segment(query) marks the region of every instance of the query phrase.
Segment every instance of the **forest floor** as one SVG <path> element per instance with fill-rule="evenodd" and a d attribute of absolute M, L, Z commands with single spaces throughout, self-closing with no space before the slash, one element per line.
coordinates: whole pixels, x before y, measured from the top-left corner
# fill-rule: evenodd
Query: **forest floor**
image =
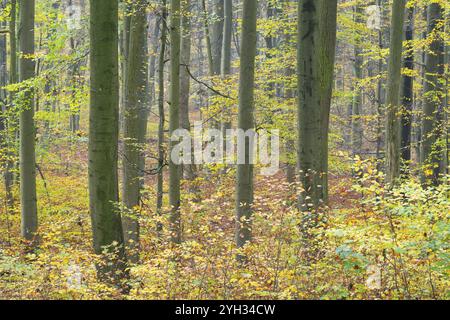
<path fill-rule="evenodd" d="M 177 247 L 170 244 L 166 232 L 156 233 L 157 222 L 167 225 L 167 217 L 155 215 L 156 176 L 146 176 L 141 209 L 141 263 L 131 267 L 131 293 L 126 296 L 96 280 L 88 207 L 86 143 L 67 141 L 65 145 L 51 146 L 48 152 L 37 154 L 42 176 L 38 176 L 38 195 L 40 244 L 37 250 L 30 252 L 20 237 L 20 213 L 16 204 L 14 211 L 6 212 L 3 205 L 0 211 L 0 298 L 7 299 L 222 299 L 415 299 L 450 298 L 450 253 L 448 241 L 450 235 L 448 191 L 417 194 L 413 184 L 398 195 L 387 195 L 372 172 L 357 187 L 350 175 L 330 175 L 330 208 L 323 212 L 320 226 L 312 232 L 312 240 L 305 243 L 300 227 L 302 218 L 295 208 L 296 194 L 282 172 L 273 177 L 258 177 L 256 181 L 252 244 L 243 250 L 248 259 L 246 267 L 239 265 L 233 257 L 238 253 L 234 245 L 234 170 L 223 176 L 219 169 L 211 168 L 206 177 L 194 181 L 200 194 L 190 194 L 190 183 L 183 182 L 182 218 L 183 222 L 183 244 Z M 368 173 L 372 170 L 366 162 L 361 164 Z M 3 199 L 4 191 L 0 190 Z"/>

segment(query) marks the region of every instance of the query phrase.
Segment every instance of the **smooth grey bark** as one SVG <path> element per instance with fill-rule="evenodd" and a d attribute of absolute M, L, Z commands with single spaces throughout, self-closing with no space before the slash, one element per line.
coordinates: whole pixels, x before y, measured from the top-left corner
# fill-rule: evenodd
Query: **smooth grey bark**
<path fill-rule="evenodd" d="M 148 99 L 146 103 L 147 107 L 142 109 L 143 116 L 140 122 L 140 127 L 142 131 L 143 129 L 145 140 L 143 141 L 147 141 L 148 137 L 148 119 L 154 105 L 157 100 L 155 86 L 156 76 L 156 64 L 158 55 L 157 54 L 159 46 L 159 41 L 160 31 L 159 20 L 157 16 L 155 15 L 148 14 L 148 20 L 149 26 L 153 27 L 153 33 L 148 32 L 148 38 L 147 42 L 151 44 L 149 46 L 148 79 L 147 84 L 148 88 L 148 92 L 146 95 Z M 146 159 L 144 149 L 140 159 L 141 162 L 140 167 L 145 169 L 145 163 Z M 145 170 L 140 172 L 141 176 L 141 189 L 144 185 L 144 177 L 146 173 Z M 153 21 L 153 24 L 150 22 Z M 145 144 L 142 146 L 145 147 Z"/>
<path fill-rule="evenodd" d="M 212 76 L 214 75 L 214 66 L 212 50 L 211 38 L 209 28 L 209 24 L 208 20 L 209 18 L 208 11 L 206 5 L 206 0 L 201 0 L 202 2 L 202 8 L 204 17 L 203 17 L 206 46 L 208 62 L 208 67 L 209 75 Z"/>
<path fill-rule="evenodd" d="M 254 130 L 254 83 L 255 67 L 256 45 L 257 41 L 256 22 L 257 0 L 243 0 L 243 10 L 241 40 L 241 60 L 240 69 L 239 94 L 238 129 L 242 129 L 245 133 L 248 130 Z M 236 200 L 236 230 L 235 235 L 237 248 L 242 248 L 251 238 L 251 222 L 253 198 L 253 166 L 250 161 L 253 151 L 251 147 L 249 139 L 245 139 L 245 164 L 237 164 L 237 171 Z"/>
<path fill-rule="evenodd" d="M 355 156 L 360 154 L 362 150 L 363 136 L 362 121 L 361 117 L 362 113 L 362 103 L 363 91 L 359 83 L 363 77 L 363 59 L 361 45 L 361 37 L 356 30 L 355 33 L 354 58 L 353 73 L 354 71 L 355 82 L 353 95 L 351 115 L 351 132 L 352 154 Z M 359 4 L 357 4 L 354 10 L 354 21 L 356 25 L 361 25 L 363 22 L 363 16 L 364 12 L 363 7 Z"/>
<path fill-rule="evenodd" d="M 224 0 L 224 7 L 223 36 L 222 42 L 221 55 L 220 74 L 223 79 L 227 78 L 231 73 L 231 48 L 232 38 L 233 16 L 233 5 L 232 0 Z M 224 112 L 224 121 L 222 125 L 222 131 L 224 135 L 224 151 L 226 151 L 227 139 L 226 130 L 231 129 L 231 111 L 228 107 Z M 225 168 L 223 173 L 227 172 Z"/>
<path fill-rule="evenodd" d="M 183 14 L 181 21 L 182 28 L 181 47 L 181 52 L 180 83 L 180 127 L 189 131 L 191 130 L 191 126 L 189 117 L 190 87 L 190 81 L 191 79 L 187 68 L 190 68 L 191 58 L 191 20 L 189 15 L 191 14 L 190 9 L 190 0 L 186 0 L 182 2 Z M 189 180 L 194 180 L 194 170 L 193 165 L 184 165 L 182 169 L 185 177 Z"/>
<path fill-rule="evenodd" d="M 440 35 L 432 33 L 443 31 L 443 26 L 442 22 L 443 16 L 443 9 L 439 3 L 432 3 L 428 5 L 427 14 L 427 23 L 428 27 L 427 32 L 429 37 L 434 37 L 426 54 L 425 59 L 425 74 L 424 95 L 425 99 L 423 105 L 422 133 L 421 156 L 421 180 L 423 184 L 430 184 L 438 185 L 441 171 L 440 161 L 442 160 L 442 142 L 441 140 L 443 131 L 443 95 L 442 78 L 444 71 L 444 42 Z"/>
<path fill-rule="evenodd" d="M 4 182 L 7 209 L 13 205 L 12 184 L 12 176 L 11 172 L 12 164 L 9 158 L 10 153 L 9 146 L 10 148 L 9 120 L 8 122 L 10 116 L 8 112 L 9 107 L 12 103 L 12 96 L 8 98 L 8 92 L 4 89 L 0 89 L 0 146 L 4 155 L 2 163 L 3 178 Z M 8 84 L 7 41 L 7 33 L 3 34 L 0 34 L 0 88 L 5 86 Z M 15 27 L 15 3 L 10 3 L 14 8 L 11 14 L 10 24 L 14 23 Z M 0 23 L 0 28 L 6 27 L 6 23 Z M 2 6 L 6 6 L 7 1 L 3 0 Z M 14 18 L 12 18 L 12 14 L 14 14 Z M 10 52 L 15 52 L 15 49 Z M 11 55 L 11 60 L 14 60 Z M 13 71 L 9 70 L 11 74 Z M 15 38 L 15 33 L 13 35 Z"/>
<path fill-rule="evenodd" d="M 36 185 L 35 135 L 34 112 L 34 102 L 33 89 L 29 87 L 24 90 L 21 100 L 20 129 L 20 190 L 21 212 L 22 221 L 21 228 L 22 236 L 29 241 L 33 240 L 38 228 Z M 23 82 L 33 78 L 35 74 L 34 49 L 34 36 L 35 0 L 19 0 L 20 14 L 19 41 L 19 49 L 21 54 L 19 62 L 19 81 Z"/>
<path fill-rule="evenodd" d="M 386 101 L 386 183 L 394 184 L 400 176 L 400 152 L 401 142 L 400 111 L 401 109 L 400 98 L 402 57 L 403 37 L 403 31 L 405 12 L 405 8 L 406 0 L 394 0 L 392 9 L 390 49 L 387 86 Z"/>
<path fill-rule="evenodd" d="M 69 86 L 73 88 L 80 87 L 81 85 L 79 82 L 80 75 L 81 61 L 73 64 L 70 69 L 69 74 L 70 81 Z M 80 121 L 81 115 L 79 106 L 76 110 L 72 110 L 70 115 L 69 122 L 70 129 L 72 133 L 77 133 L 80 129 Z M 73 52 L 76 52 L 78 46 L 82 43 L 83 39 L 81 38 L 71 36 L 69 39 L 70 50 Z M 74 5 L 75 1 L 69 0 L 68 6 Z M 84 11 L 83 9 L 84 3 L 78 3 L 77 5 L 81 6 L 80 10 Z M 72 90 L 72 95 L 75 95 L 75 90 Z"/>
<path fill-rule="evenodd" d="M 10 84 L 13 84 L 17 82 L 17 51 L 16 28 L 16 18 L 17 4 L 16 0 L 11 0 L 10 5 L 11 3 L 10 21 L 9 25 L 10 47 L 10 66 L 9 64 L 10 72 Z M 13 98 L 14 93 L 11 93 L 11 101 Z"/>
<path fill-rule="evenodd" d="M 297 148 L 300 185 L 302 189 L 299 199 L 300 210 L 306 212 L 314 211 L 322 205 L 328 203 L 328 135 L 335 54 L 336 38 L 337 0 L 299 0 L 298 5 L 298 13 L 299 17 L 298 26 L 298 127 L 299 142 Z M 308 228 L 309 223 L 315 224 L 315 221 L 305 221 L 305 228 Z"/>
<path fill-rule="evenodd" d="M 123 114 L 126 102 L 127 78 L 127 69 L 129 53 L 130 43 L 130 36 L 131 18 L 132 4 L 129 2 L 125 2 L 124 16 L 122 26 L 120 32 L 120 43 L 119 47 L 121 56 L 120 67 L 120 79 L 120 89 L 119 120 L 119 127 L 122 128 L 123 124 Z"/>
<path fill-rule="evenodd" d="M 164 147 L 164 128 L 165 122 L 164 99 L 165 94 L 164 75 L 164 69 L 165 63 L 164 61 L 166 52 L 167 30 L 166 20 L 167 16 L 166 4 L 166 0 L 162 0 L 162 11 L 160 19 L 161 36 L 160 39 L 161 44 L 158 61 L 158 86 L 159 90 L 158 97 L 159 124 L 158 131 L 158 164 L 157 187 L 157 213 L 160 217 L 162 215 L 163 197 L 163 189 L 164 177 L 163 173 L 165 152 Z M 162 230 L 162 223 L 157 223 L 157 230 L 159 234 Z"/>
<path fill-rule="evenodd" d="M 384 123 L 384 109 L 386 96 L 384 84 L 384 80 L 381 76 L 377 82 L 377 126 L 376 149 L 376 158 L 381 160 L 384 141 L 383 137 Z M 385 49 L 387 39 L 386 34 L 388 29 L 383 22 L 386 19 L 385 8 L 387 5 L 386 0 L 377 0 L 377 5 L 381 8 L 380 12 L 381 16 L 381 26 L 378 32 L 378 46 L 380 50 Z M 378 67 L 377 70 L 378 74 L 382 74 L 385 70 L 385 66 L 384 59 L 380 56 L 377 63 Z M 380 169 L 380 165 L 377 165 L 378 169 Z"/>
<path fill-rule="evenodd" d="M 213 0 L 213 13 L 214 21 L 212 26 L 211 39 L 211 46 L 213 65 L 213 75 L 220 75 L 221 73 L 222 49 L 223 43 L 224 21 L 224 0 Z"/>
<path fill-rule="evenodd" d="M 231 71 L 231 49 L 232 37 L 233 15 L 233 5 L 232 0 L 224 0 L 224 16 L 223 31 L 223 35 L 221 59 L 221 70 L 220 72 L 222 76 L 230 75 Z"/>
<path fill-rule="evenodd" d="M 117 285 L 121 285 L 120 281 L 126 274 L 126 261 L 121 217 L 118 205 L 118 137 L 119 125 L 118 121 L 119 93 L 118 60 L 118 1 L 104 0 L 90 0 L 90 109 L 88 166 L 89 182 L 89 200 L 93 234 L 94 248 L 96 254 L 102 255 L 102 262 L 97 266 L 99 278 L 104 281 Z"/>
<path fill-rule="evenodd" d="M 401 170 L 403 174 L 408 174 L 410 169 L 406 168 L 411 160 L 411 150 L 413 114 L 413 98 L 414 100 L 413 84 L 414 78 L 410 75 L 403 75 L 401 94 L 402 108 L 403 106 L 401 121 L 401 158 L 405 166 L 405 170 Z M 414 53 L 411 42 L 414 36 L 414 7 L 412 7 L 407 9 L 407 22 L 405 25 L 405 40 L 407 41 L 403 64 L 403 68 L 412 71 L 414 70 Z"/>
<path fill-rule="evenodd" d="M 122 184 L 123 188 L 122 193 L 122 201 L 126 209 L 126 211 L 122 218 L 125 242 L 128 260 L 133 263 L 137 263 L 139 259 L 139 212 L 140 194 L 142 185 L 141 180 L 144 169 L 143 164 L 143 152 L 145 140 L 147 119 L 148 85 L 147 32 L 147 19 L 146 10 L 147 2 L 144 0 L 138 0 L 132 3 L 129 39 L 129 48 L 126 71 L 125 104 L 123 110 L 123 130 L 124 146 L 122 162 L 122 171 L 123 177 Z"/>
<path fill-rule="evenodd" d="M 180 57 L 181 35 L 180 29 L 181 17 L 181 4 L 180 0 L 170 0 L 170 39 L 171 43 L 170 58 L 170 114 L 169 125 L 170 137 L 179 128 L 180 120 L 179 111 L 180 113 Z M 180 203 L 180 183 L 181 167 L 173 162 L 170 158 L 169 165 L 169 202 L 171 211 L 170 218 L 170 223 L 171 241 L 176 244 L 181 243 L 181 226 Z M 170 155 L 178 142 L 171 140 L 169 149 Z"/>

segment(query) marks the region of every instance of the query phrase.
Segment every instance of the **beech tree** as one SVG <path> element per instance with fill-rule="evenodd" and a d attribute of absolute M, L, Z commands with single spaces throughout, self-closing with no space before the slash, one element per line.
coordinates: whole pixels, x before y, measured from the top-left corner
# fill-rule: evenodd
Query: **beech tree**
<path fill-rule="evenodd" d="M 400 175 L 400 153 L 401 141 L 400 112 L 401 110 L 400 99 L 402 56 L 403 38 L 403 31 L 405 12 L 405 6 L 406 0 L 394 0 L 392 9 L 391 32 L 390 50 L 389 61 L 386 99 L 387 116 L 386 125 L 386 181 L 392 184 L 396 182 Z"/>
<path fill-rule="evenodd" d="M 336 37 L 337 0 L 299 0 L 298 5 L 298 62 L 297 66 L 298 78 L 298 128 L 299 142 L 297 147 L 298 157 L 298 167 L 302 191 L 299 200 L 299 206 L 302 211 L 313 211 L 328 201 L 328 135 L 335 53 Z"/>
<path fill-rule="evenodd" d="M 147 104 L 148 90 L 147 23 L 146 7 L 147 3 L 145 0 L 140 0 L 134 2 L 131 8 L 131 19 L 129 37 L 129 44 L 126 74 L 125 104 L 123 109 L 124 127 L 124 147 L 122 163 L 123 167 L 123 202 L 127 210 L 123 216 L 124 238 L 129 252 L 128 256 L 132 262 L 137 262 L 138 258 L 139 238 L 139 222 L 138 209 L 140 197 L 142 172 L 144 171 L 143 150 L 146 136 L 148 108 Z"/>
<path fill-rule="evenodd" d="M 22 236 L 28 240 L 33 240 L 38 228 L 37 206 L 36 183 L 35 135 L 33 88 L 29 84 L 25 84 L 26 81 L 33 78 L 35 74 L 34 50 L 35 44 L 34 32 L 35 4 L 35 0 L 19 0 L 20 13 L 19 40 L 19 50 L 21 54 L 19 61 L 19 81 L 23 83 L 26 88 L 22 93 L 21 99 L 20 130 L 20 195 L 22 219 Z"/>
<path fill-rule="evenodd" d="M 414 94 L 413 87 L 414 77 L 409 74 L 403 76 L 401 91 L 401 98 L 403 110 L 402 109 L 401 126 L 401 159 L 403 160 L 405 167 L 402 173 L 408 173 L 407 167 L 411 159 L 412 128 L 413 120 L 412 114 L 413 110 Z M 414 7 L 407 8 L 407 21 L 405 25 L 405 39 L 407 42 L 405 49 L 405 53 L 403 65 L 404 68 L 411 72 L 415 69 L 414 64 L 414 51 L 412 45 L 412 41 L 414 37 Z"/>
<path fill-rule="evenodd" d="M 438 185 L 442 169 L 440 163 L 443 158 L 442 149 L 443 151 L 441 139 L 445 131 L 444 126 L 444 118 L 442 77 L 444 72 L 444 43 L 439 33 L 443 28 L 442 20 L 443 16 L 443 11 L 440 3 L 429 3 L 427 10 L 427 34 L 432 40 L 430 47 L 425 56 L 425 74 L 424 91 L 425 99 L 423 105 L 422 132 L 421 157 L 422 172 L 421 179 L 424 184 L 431 184 Z"/>
<path fill-rule="evenodd" d="M 255 67 L 256 45 L 257 40 L 256 27 L 256 22 L 257 0 L 243 0 L 243 12 L 241 38 L 241 61 L 239 87 L 238 129 L 242 129 L 245 133 L 248 130 L 254 130 L 254 87 Z M 253 164 L 251 164 L 251 157 L 253 152 L 250 142 L 250 138 L 245 138 L 245 164 L 237 164 L 236 209 L 236 243 L 238 248 L 243 247 L 251 238 L 251 227 L 250 227 L 252 212 L 253 196 Z"/>
<path fill-rule="evenodd" d="M 89 200 L 95 253 L 103 256 L 103 262 L 97 266 L 100 278 L 118 285 L 125 272 L 126 263 L 123 231 L 120 211 L 118 207 L 118 136 L 119 126 L 118 117 L 119 95 L 118 60 L 118 1 L 104 0 L 90 0 L 90 65 L 91 71 L 90 80 L 89 150 L 88 154 L 89 162 L 88 170 L 89 178 Z"/>
<path fill-rule="evenodd" d="M 181 24 L 181 0 L 171 0 L 170 3 L 170 63 L 170 112 L 169 127 L 170 137 L 179 128 L 180 122 L 180 68 Z M 181 173 L 180 166 L 170 159 L 169 162 L 169 202 L 171 209 L 170 221 L 171 227 L 171 238 L 173 243 L 181 243 L 181 227 L 180 204 L 180 179 Z M 178 142 L 171 140 L 169 150 L 170 154 Z"/>

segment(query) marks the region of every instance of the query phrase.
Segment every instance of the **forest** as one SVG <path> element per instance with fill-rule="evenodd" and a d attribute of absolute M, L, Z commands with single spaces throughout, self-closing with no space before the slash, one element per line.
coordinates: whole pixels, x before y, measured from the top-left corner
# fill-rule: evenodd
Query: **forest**
<path fill-rule="evenodd" d="M 0 300 L 450 300 L 450 0 L 0 0 Z"/>

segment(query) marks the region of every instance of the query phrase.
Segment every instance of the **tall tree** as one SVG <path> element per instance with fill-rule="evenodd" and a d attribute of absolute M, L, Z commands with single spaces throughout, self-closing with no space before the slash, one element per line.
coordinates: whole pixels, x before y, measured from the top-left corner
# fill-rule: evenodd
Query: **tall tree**
<path fill-rule="evenodd" d="M 403 106 L 401 122 L 401 157 L 406 166 L 411 159 L 411 138 L 413 117 L 412 117 L 414 93 L 413 90 L 413 84 L 414 78 L 409 72 L 408 74 L 403 75 L 401 94 L 402 106 Z M 407 22 L 405 25 L 405 40 L 407 41 L 403 65 L 404 68 L 410 72 L 414 70 L 414 53 L 412 45 L 412 42 L 414 34 L 414 7 L 407 8 Z M 405 169 L 402 173 L 406 173 L 410 170 Z"/>
<path fill-rule="evenodd" d="M 180 57 L 181 35 L 180 29 L 181 17 L 181 0 L 170 0 L 170 39 L 171 43 L 170 58 L 170 114 L 169 125 L 170 137 L 179 128 L 180 120 L 179 114 L 180 108 Z M 180 204 L 180 178 L 181 172 L 180 167 L 170 158 L 169 165 L 169 202 L 171 209 L 170 221 L 171 233 L 171 240 L 175 243 L 181 243 L 181 227 Z M 178 142 L 170 140 L 170 155 Z"/>
<path fill-rule="evenodd" d="M 208 22 L 209 17 L 208 10 L 206 6 L 206 0 L 201 0 L 202 4 L 203 18 L 203 24 L 205 37 L 207 54 L 208 62 L 208 67 L 209 75 L 212 76 L 214 75 L 214 66 L 212 49 L 211 38 L 209 28 L 209 20 Z"/>
<path fill-rule="evenodd" d="M 17 0 L 10 0 L 11 9 L 10 13 L 9 32 L 10 48 L 9 71 L 9 83 L 13 84 L 17 83 L 17 49 L 16 28 Z M 12 171 L 14 167 L 13 161 L 9 159 L 7 163 L 5 174 L 5 187 L 7 194 L 7 200 L 9 204 L 13 204 L 12 186 L 13 188 L 14 179 Z M 15 92 L 10 92 L 10 104 L 12 105 L 14 102 Z M 13 120 L 10 117 L 9 121 L 8 126 L 11 127 L 9 123 Z M 11 140 L 8 136 L 8 140 Z"/>
<path fill-rule="evenodd" d="M 95 253 L 99 254 L 108 253 L 103 255 L 103 263 L 98 265 L 99 276 L 102 280 L 117 284 L 124 275 L 126 265 L 123 232 L 120 212 L 117 207 L 118 199 L 118 116 L 119 94 L 118 61 L 118 1 L 104 0 L 90 0 L 90 7 L 90 110 L 88 166 L 89 180 L 89 195 Z"/>
<path fill-rule="evenodd" d="M 28 84 L 24 91 L 21 102 L 20 127 L 20 192 L 22 223 L 22 236 L 29 241 L 33 239 L 38 227 L 36 185 L 35 135 L 33 88 Z M 35 0 L 19 0 L 20 16 L 19 39 L 20 60 L 19 61 L 19 79 L 21 83 L 34 77 L 35 73 L 34 50 L 34 36 Z"/>
<path fill-rule="evenodd" d="M 139 258 L 139 211 L 138 209 L 140 197 L 142 172 L 144 171 L 143 150 L 146 135 L 147 103 L 148 75 L 147 42 L 147 27 L 146 0 L 137 0 L 132 4 L 131 13 L 131 20 L 129 38 L 129 52 L 127 61 L 126 74 L 125 104 L 123 110 L 124 149 L 122 162 L 123 168 L 123 190 L 122 195 L 124 204 L 127 209 L 122 219 L 123 220 L 124 238 L 127 247 L 128 261 L 136 263 Z M 143 121 L 143 125 L 139 124 Z"/>
<path fill-rule="evenodd" d="M 214 75 L 220 75 L 221 69 L 221 61 L 223 40 L 224 24 L 224 0 L 213 0 L 213 17 L 214 21 L 212 26 L 211 39 L 211 45 L 213 65 L 213 71 Z"/>
<path fill-rule="evenodd" d="M 164 149 L 164 128 L 165 122 L 164 99 L 165 95 L 164 74 L 167 34 L 167 30 L 166 19 L 167 17 L 166 0 L 162 0 L 162 7 L 159 25 L 161 29 L 161 34 L 160 41 L 161 43 L 158 60 L 158 112 L 159 116 L 158 137 L 158 164 L 157 187 L 157 214 L 162 215 L 163 197 L 163 180 L 164 176 L 163 174 L 165 150 Z M 157 231 L 159 232 L 163 229 L 160 222 L 157 226 Z"/>
<path fill-rule="evenodd" d="M 127 69 L 129 53 L 130 43 L 130 36 L 132 3 L 129 1 L 123 1 L 124 9 L 123 8 L 124 16 L 122 25 L 120 29 L 120 46 L 119 46 L 121 58 L 120 69 L 120 79 L 119 77 L 120 85 L 120 91 L 119 95 L 120 99 L 119 112 L 119 125 L 121 129 L 123 122 L 123 115 L 126 102 L 127 78 Z"/>
<path fill-rule="evenodd" d="M 299 0 L 298 5 L 298 99 L 298 124 L 299 144 L 297 149 L 300 184 L 303 190 L 300 196 L 299 203 L 301 211 L 313 211 L 328 200 L 328 135 L 335 55 L 336 37 L 337 0 Z"/>
<path fill-rule="evenodd" d="M 361 117 L 362 111 L 362 90 L 360 82 L 363 78 L 363 60 L 361 44 L 362 44 L 362 37 L 355 29 L 354 60 L 353 71 L 354 73 L 355 81 L 352 104 L 352 119 L 351 123 L 352 127 L 352 133 L 351 137 L 352 143 L 352 151 L 353 155 L 357 155 L 361 153 L 363 135 L 362 128 L 362 121 Z M 354 11 L 354 21 L 356 25 L 356 29 L 363 23 L 363 8 L 361 4 L 356 4 Z"/>
<path fill-rule="evenodd" d="M 7 54 L 7 34 L 6 33 L 0 33 L 0 143 L 1 153 L 5 153 L 4 160 L 1 164 L 1 168 L 3 172 L 3 177 L 5 184 L 6 199 L 8 205 L 12 205 L 12 196 L 10 186 L 8 182 L 9 171 L 8 164 L 9 163 L 7 154 L 9 153 L 8 146 L 8 114 L 8 95 L 6 89 L 2 88 L 8 84 Z M 6 9 L 7 1 L 3 0 L 0 4 L 1 7 Z M 0 21 L 0 28 L 6 27 L 6 23 Z"/>
<path fill-rule="evenodd" d="M 421 155 L 421 160 L 422 170 L 421 179 L 424 184 L 438 184 L 441 171 L 440 162 L 442 158 L 442 147 L 440 144 L 443 131 L 443 93 L 442 78 L 444 70 L 444 43 L 441 34 L 445 25 L 442 23 L 443 15 L 443 9 L 438 2 L 428 4 L 427 15 L 428 36 L 432 41 L 425 57 L 425 79 L 424 94 L 425 100 L 423 104 L 422 134 Z"/>
<path fill-rule="evenodd" d="M 223 36 L 221 58 L 220 74 L 223 79 L 227 78 L 231 73 L 231 49 L 233 26 L 233 5 L 232 0 L 224 0 L 224 11 L 223 32 Z M 222 126 L 222 130 L 225 138 L 224 143 L 224 152 L 227 145 L 227 140 L 226 130 L 231 129 L 231 110 L 227 109 L 224 111 L 225 115 L 225 120 Z"/>
<path fill-rule="evenodd" d="M 233 20 L 233 4 L 232 0 L 224 0 L 224 13 L 223 32 L 223 36 L 221 58 L 221 70 L 220 72 L 222 76 L 230 75 L 231 71 L 231 51 Z"/>
<path fill-rule="evenodd" d="M 387 115 L 386 128 L 386 182 L 393 184 L 400 177 L 400 148 L 401 144 L 400 115 L 400 98 L 401 76 L 402 61 L 403 31 L 406 0 L 394 0 L 392 10 L 390 48 L 387 87 L 386 100 Z"/>
<path fill-rule="evenodd" d="M 257 0 L 243 0 L 243 15 L 242 20 L 240 64 L 239 97 L 238 128 L 245 132 L 248 130 L 254 130 L 254 85 L 256 46 L 257 42 L 256 22 Z M 253 165 L 251 162 L 251 158 L 253 151 L 250 143 L 250 139 L 245 139 L 245 163 L 237 165 L 236 207 L 236 243 L 238 248 L 243 247 L 251 238 L 251 232 L 250 221 L 252 213 L 253 195 Z"/>
<path fill-rule="evenodd" d="M 190 0 L 182 0 L 182 19 L 181 24 L 182 28 L 181 47 L 180 87 L 180 127 L 189 131 L 191 130 L 191 126 L 189 117 L 190 87 L 190 81 L 191 79 L 188 70 L 190 68 L 191 56 L 191 23 Z M 183 172 L 186 178 L 190 180 L 194 178 L 193 165 L 185 165 L 183 168 Z"/>

